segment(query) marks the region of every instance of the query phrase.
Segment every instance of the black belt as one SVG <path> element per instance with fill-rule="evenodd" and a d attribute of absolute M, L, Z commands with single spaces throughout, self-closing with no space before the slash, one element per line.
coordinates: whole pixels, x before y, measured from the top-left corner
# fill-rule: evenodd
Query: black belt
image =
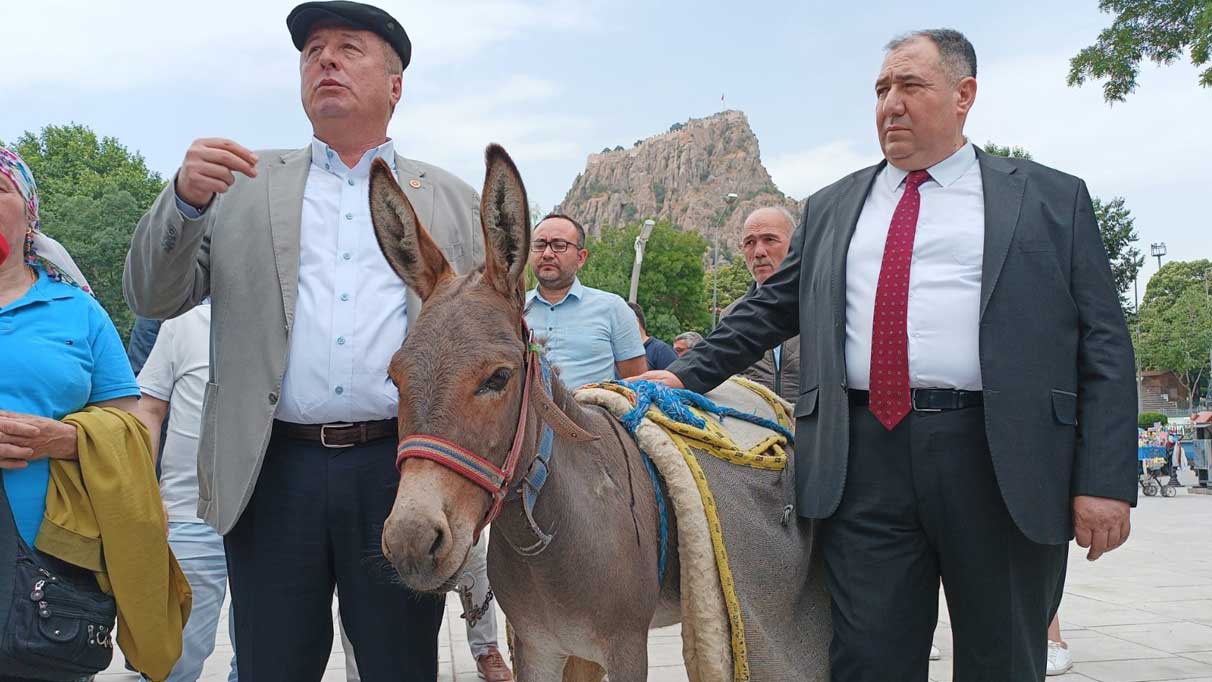
<path fill-rule="evenodd" d="M 396 419 L 383 420 L 354 423 L 332 423 L 320 425 L 299 424 L 276 420 L 273 423 L 273 436 L 316 442 L 328 448 L 346 448 L 389 437 L 396 438 L 398 434 L 398 424 Z"/>
<path fill-rule="evenodd" d="M 912 406 L 914 411 L 923 412 L 930 412 L 966 409 L 983 405 L 983 393 L 979 391 L 969 391 L 950 389 L 916 388 L 911 390 Z M 850 389 L 848 393 L 851 403 L 860 406 L 868 406 L 870 398 L 869 391 Z"/>

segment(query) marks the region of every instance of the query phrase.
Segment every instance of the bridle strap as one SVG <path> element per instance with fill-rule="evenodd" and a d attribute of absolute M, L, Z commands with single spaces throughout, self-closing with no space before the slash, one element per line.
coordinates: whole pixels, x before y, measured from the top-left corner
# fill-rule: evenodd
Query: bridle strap
<path fill-rule="evenodd" d="M 499 467 L 492 462 L 457 444 L 431 435 L 414 434 L 405 438 L 398 443 L 396 465 L 397 471 L 401 471 L 406 460 L 413 458 L 427 459 L 458 473 L 490 494 L 493 502 L 474 532 L 475 542 L 484 528 L 499 516 L 509 486 L 521 457 L 525 436 L 533 384 L 538 371 L 539 361 L 538 350 L 524 321 L 522 325 L 523 335 L 527 340 L 527 350 L 524 360 L 525 375 L 518 419 L 513 441 L 503 465 Z"/>
<path fill-rule="evenodd" d="M 500 489 L 506 480 L 505 472 L 491 463 L 447 440 L 427 435 L 413 435 L 399 442 L 397 457 L 397 468 L 401 467 L 405 459 L 413 458 L 427 459 L 455 471 L 491 494 Z"/>
<path fill-rule="evenodd" d="M 525 376 L 518 419 L 512 444 L 503 464 L 499 467 L 487 459 L 450 441 L 432 435 L 414 434 L 400 441 L 397 451 L 396 467 L 400 472 L 405 461 L 411 458 L 427 459 L 459 474 L 490 494 L 493 502 L 475 530 L 474 539 L 478 541 L 482 529 L 499 516 L 520 461 L 526 434 L 529 410 L 533 407 L 541 424 L 545 423 L 556 433 L 567 440 L 578 443 L 590 442 L 600 439 L 579 426 L 556 405 L 546 390 L 533 390 L 533 384 L 540 379 L 541 365 L 540 348 L 534 341 L 532 333 L 523 320 L 522 330 L 527 346 L 524 362 Z M 531 504 L 526 510 L 529 516 Z"/>
<path fill-rule="evenodd" d="M 599 440 L 599 436 L 589 433 L 577 424 L 562 410 L 555 403 L 551 396 L 545 391 L 534 392 L 534 408 L 540 420 L 550 426 L 555 433 L 566 440 L 576 443 L 584 443 Z"/>

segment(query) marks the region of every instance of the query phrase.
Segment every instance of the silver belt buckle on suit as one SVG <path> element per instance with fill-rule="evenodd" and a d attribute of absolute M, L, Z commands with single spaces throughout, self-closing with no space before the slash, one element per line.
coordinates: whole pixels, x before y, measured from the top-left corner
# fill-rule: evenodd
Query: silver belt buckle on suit
<path fill-rule="evenodd" d="M 327 448 L 339 449 L 353 447 L 354 443 L 342 444 L 331 444 L 327 442 L 326 437 L 327 429 L 331 428 L 335 429 L 355 427 L 355 424 L 338 422 L 336 423 L 325 424 L 321 426 L 320 435 L 320 441 L 322 445 Z"/>
<path fill-rule="evenodd" d="M 941 408 L 918 408 L 916 399 L 919 390 L 934 390 L 932 389 L 927 389 L 911 388 L 911 403 L 913 412 L 928 413 L 943 412 Z"/>

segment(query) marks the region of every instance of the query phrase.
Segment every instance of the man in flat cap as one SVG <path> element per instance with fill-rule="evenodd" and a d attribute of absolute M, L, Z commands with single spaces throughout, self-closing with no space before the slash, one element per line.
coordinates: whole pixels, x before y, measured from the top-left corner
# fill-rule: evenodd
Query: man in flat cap
<path fill-rule="evenodd" d="M 334 585 L 339 588 L 342 619 L 364 681 L 436 680 L 438 635 L 444 598 L 412 593 L 392 580 L 392 572 L 380 555 L 380 532 L 396 493 L 397 392 L 385 370 L 421 305 L 388 266 L 374 238 L 369 212 L 368 181 L 372 161 L 382 158 L 392 169 L 420 218 L 457 271 L 466 271 L 484 256 L 475 191 L 442 169 L 397 155 L 387 125 L 401 96 L 402 72 L 411 59 L 411 44 L 401 25 L 383 10 L 354 2 L 308 2 L 292 10 L 286 22 L 300 57 L 301 99 L 315 136 L 303 149 L 251 151 L 231 140 L 205 137 L 192 143 L 176 176 L 138 224 L 126 265 L 124 287 L 127 302 L 142 317 L 173 318 L 212 297 L 212 372 L 206 389 L 198 458 L 199 516 L 224 536 L 236 626 L 239 677 L 260 682 L 319 682 L 332 646 Z"/>

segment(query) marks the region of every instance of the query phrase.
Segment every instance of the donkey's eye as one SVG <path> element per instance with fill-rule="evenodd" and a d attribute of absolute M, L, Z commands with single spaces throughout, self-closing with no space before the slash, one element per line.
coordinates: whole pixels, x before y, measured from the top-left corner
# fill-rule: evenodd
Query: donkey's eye
<path fill-rule="evenodd" d="M 513 373 L 512 369 L 506 368 L 499 368 L 487 379 L 480 385 L 476 391 L 476 395 L 483 395 L 492 392 L 499 392 L 503 390 L 507 384 Z"/>

